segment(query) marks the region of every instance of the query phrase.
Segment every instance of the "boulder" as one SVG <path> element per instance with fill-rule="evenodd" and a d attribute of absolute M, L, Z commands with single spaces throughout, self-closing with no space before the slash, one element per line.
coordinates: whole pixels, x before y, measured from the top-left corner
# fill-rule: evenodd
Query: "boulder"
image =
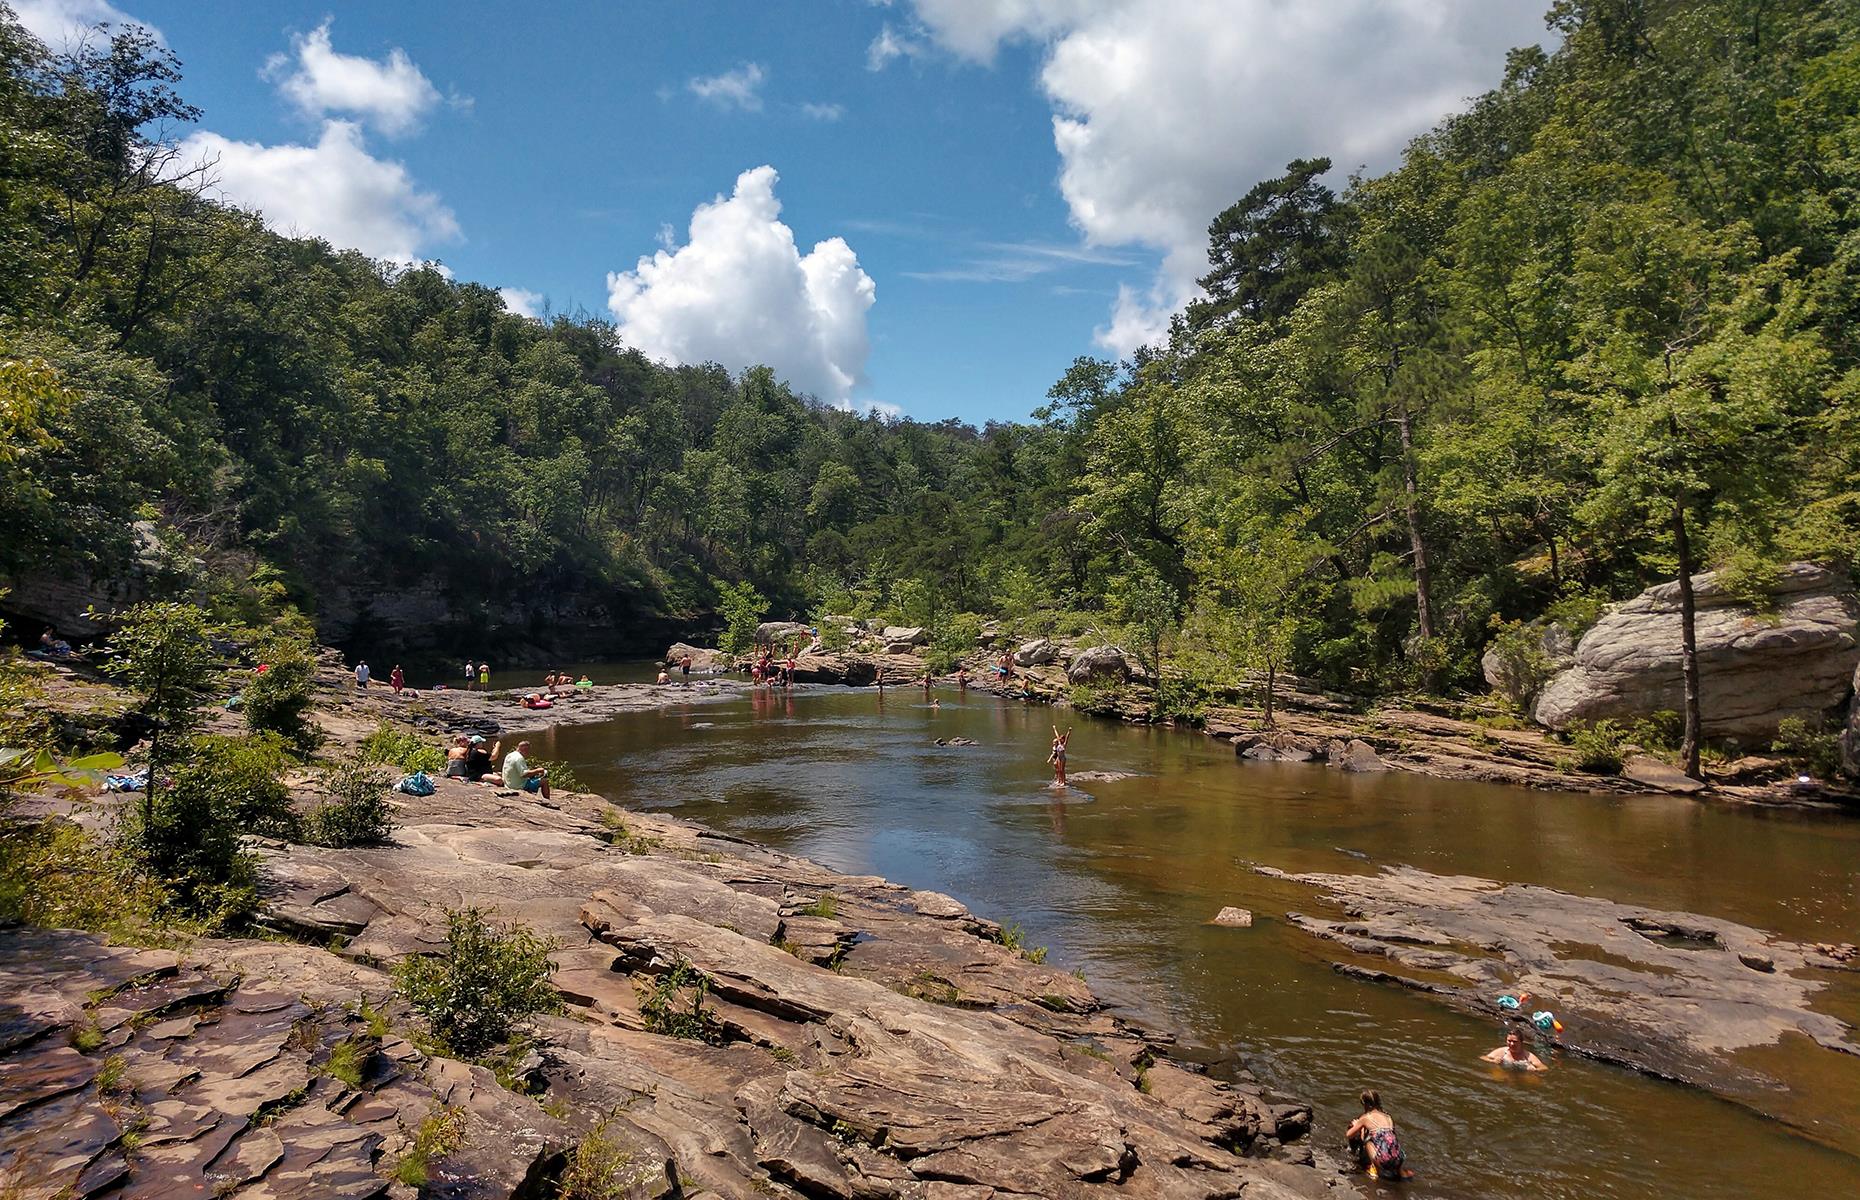
<path fill-rule="evenodd" d="M 1490 688 L 1521 707 L 1528 706 L 1548 680 L 1575 662 L 1576 641 L 1564 626 L 1555 622 L 1535 622 L 1524 628 L 1528 639 L 1522 646 L 1502 648 L 1494 642 L 1481 657 L 1482 674 Z"/>
<path fill-rule="evenodd" d="M 1234 927 L 1251 928 L 1253 921 L 1253 915 L 1248 909 L 1232 906 L 1226 906 L 1221 909 L 1211 921 L 1212 924 Z"/>
<path fill-rule="evenodd" d="M 685 655 L 691 656 L 693 670 L 710 670 L 726 665 L 727 656 L 715 648 L 707 648 L 679 642 L 671 645 L 666 652 L 663 661 L 668 665 L 676 667 Z"/>
<path fill-rule="evenodd" d="M 1347 743 L 1333 740 L 1327 752 L 1327 759 L 1330 764 L 1346 771 L 1367 773 L 1385 771 L 1389 769 L 1372 746 L 1359 739 L 1350 739 Z"/>
<path fill-rule="evenodd" d="M 1045 638 L 1037 638 L 1022 644 L 1015 652 L 1013 658 L 1016 665 L 1023 667 L 1050 664 L 1058 658 L 1059 649 L 1053 642 Z"/>
<path fill-rule="evenodd" d="M 1129 677 L 1129 666 L 1123 651 L 1115 646 L 1097 646 L 1080 651 L 1073 657 L 1068 669 L 1068 678 L 1075 683 L 1094 682 L 1107 679 L 1121 681 Z"/>
<path fill-rule="evenodd" d="M 789 621 L 762 622 L 756 629 L 755 640 L 758 645 L 784 646 L 801 639 L 812 639 L 813 634 L 810 627 L 802 623 Z"/>
<path fill-rule="evenodd" d="M 1860 778 L 1860 665 L 1856 665 L 1853 683 L 1854 696 L 1850 703 L 1846 729 L 1842 738 L 1842 759 L 1844 772 L 1851 777 Z"/>
<path fill-rule="evenodd" d="M 1706 735 L 1769 738 L 1787 716 L 1815 720 L 1846 699 L 1860 654 L 1860 599 L 1844 577 L 1804 562 L 1786 566 L 1769 590 L 1770 603 L 1759 613 L 1720 585 L 1715 572 L 1694 576 L 1702 716 Z M 1678 584 L 1656 585 L 1613 609 L 1580 639 L 1572 665 L 1552 678 L 1535 701 L 1533 717 L 1555 730 L 1605 718 L 1630 718 L 1683 708 Z"/>
<path fill-rule="evenodd" d="M 880 633 L 880 639 L 889 645 L 902 645 L 905 649 L 924 644 L 929 640 L 926 631 L 921 627 L 909 627 L 887 626 Z"/>

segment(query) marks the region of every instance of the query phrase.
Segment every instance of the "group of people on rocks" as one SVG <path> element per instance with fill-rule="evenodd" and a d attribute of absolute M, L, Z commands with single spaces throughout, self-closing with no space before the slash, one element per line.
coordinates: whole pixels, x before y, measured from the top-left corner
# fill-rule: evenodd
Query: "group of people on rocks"
<path fill-rule="evenodd" d="M 448 749 L 444 776 L 474 783 L 491 783 L 505 788 L 538 794 L 547 800 L 551 795 L 547 769 L 530 763 L 531 742 L 519 740 L 511 751 L 499 758 L 502 746 L 501 739 L 486 749 L 484 736 L 459 734 Z"/>
<path fill-rule="evenodd" d="M 366 660 L 358 661 L 354 671 L 354 675 L 358 689 L 365 690 L 369 687 L 371 680 L 371 672 Z M 405 688 L 405 676 L 401 666 L 397 663 L 391 670 L 388 682 L 391 689 L 396 696 L 402 694 Z"/>

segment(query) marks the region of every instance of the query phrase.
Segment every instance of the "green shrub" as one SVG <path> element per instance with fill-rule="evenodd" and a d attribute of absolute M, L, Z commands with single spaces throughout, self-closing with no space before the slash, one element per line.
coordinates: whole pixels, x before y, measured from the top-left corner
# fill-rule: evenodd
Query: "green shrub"
<path fill-rule="evenodd" d="M 639 984 L 641 1016 L 647 1029 L 668 1036 L 717 1044 L 722 1042 L 722 1031 L 712 1010 L 706 1008 L 704 1003 L 710 983 L 709 978 L 681 956 L 674 959 L 671 970 L 659 976 L 650 984 Z M 689 1005 L 684 1001 L 687 991 L 690 996 Z"/>
<path fill-rule="evenodd" d="M 442 774 L 446 764 L 445 751 L 419 735 L 382 722 L 359 746 L 356 753 L 361 763 L 382 765 L 396 768 L 406 775 L 421 770 L 433 775 Z"/>
<path fill-rule="evenodd" d="M 1567 736 L 1572 753 L 1564 764 L 1569 768 L 1589 773 L 1606 774 L 1618 774 L 1623 764 L 1623 748 L 1627 740 L 1626 732 L 1613 721 L 1604 719 L 1572 729 Z"/>
<path fill-rule="evenodd" d="M 712 580 L 717 592 L 717 607 L 726 624 L 718 646 L 727 654 L 738 655 L 747 653 L 754 648 L 756 628 L 762 621 L 767 611 L 767 600 L 747 581 L 733 585 L 720 580 Z"/>
<path fill-rule="evenodd" d="M 127 858 L 74 823 L 57 816 L 23 822 L 8 812 L 9 800 L 0 793 L 0 926 L 15 924 L 89 930 L 136 942 L 150 942 L 149 931 L 166 905 L 166 894 L 155 881 L 139 874 Z"/>
<path fill-rule="evenodd" d="M 1684 719 L 1682 714 L 1669 710 L 1662 710 L 1633 722 L 1627 731 L 1627 739 L 1649 750 L 1670 752 L 1678 750 L 1682 744 L 1684 733 Z"/>
<path fill-rule="evenodd" d="M 609 1119 L 603 1119 L 591 1128 L 578 1143 L 557 1186 L 554 1200 L 628 1200 L 637 1188 L 651 1178 L 654 1168 L 650 1162 L 638 1162 L 634 1154 L 609 1132 Z"/>
<path fill-rule="evenodd" d="M 254 862 L 239 841 L 246 831 L 279 832 L 291 825 L 286 793 L 278 778 L 285 757 L 281 741 L 273 737 L 236 738 L 208 736 L 194 739 L 170 786 L 124 808 L 117 844 L 142 874 L 158 882 L 166 894 L 165 910 L 202 922 L 206 929 L 218 929 L 249 913 L 256 903 Z"/>
<path fill-rule="evenodd" d="M 536 1014 L 559 1010 L 562 1001 L 548 978 L 555 967 L 550 958 L 554 945 L 521 925 L 493 926 L 483 909 L 472 907 L 447 911 L 447 951 L 442 955 L 408 957 L 395 970 L 396 984 L 414 1010 L 426 1018 L 438 1043 L 450 1052 L 471 1058 L 504 1041 Z"/>
<path fill-rule="evenodd" d="M 394 829 L 393 811 L 388 800 L 388 791 L 393 781 L 387 769 L 358 757 L 333 764 L 322 773 L 319 785 L 327 799 L 305 816 L 302 822 L 302 839 L 312 844 L 333 848 L 380 843 L 388 840 Z"/>
<path fill-rule="evenodd" d="M 931 672 L 941 674 L 953 671 L 964 657 L 975 652 L 985 619 L 978 614 L 963 612 L 952 616 L 941 622 L 926 653 L 927 666 Z"/>
<path fill-rule="evenodd" d="M 1789 763 L 1792 768 L 1824 780 L 1835 778 L 1841 773 L 1842 763 L 1839 734 L 1827 728 L 1824 722 L 1796 717 L 1782 719 L 1771 743 L 1772 751 Z"/>
<path fill-rule="evenodd" d="M 252 675 L 243 689 L 241 707 L 248 728 L 254 732 L 276 734 L 300 754 L 309 754 L 321 741 L 321 733 L 309 719 L 313 698 L 315 661 L 308 643 L 297 638 L 277 637 L 262 644 L 257 653 L 266 670 Z"/>
<path fill-rule="evenodd" d="M 390 1173 L 397 1182 L 413 1188 L 424 1188 L 429 1181 L 432 1162 L 456 1150 L 463 1144 L 465 1124 L 463 1110 L 453 1107 L 441 1107 L 433 1110 L 416 1129 L 411 1147 L 395 1164 Z"/>
<path fill-rule="evenodd" d="M 553 790 L 577 793 L 586 793 L 588 788 L 567 763 L 559 760 L 533 758 L 528 760 L 531 767 L 542 767 L 546 771 L 548 780 Z"/>

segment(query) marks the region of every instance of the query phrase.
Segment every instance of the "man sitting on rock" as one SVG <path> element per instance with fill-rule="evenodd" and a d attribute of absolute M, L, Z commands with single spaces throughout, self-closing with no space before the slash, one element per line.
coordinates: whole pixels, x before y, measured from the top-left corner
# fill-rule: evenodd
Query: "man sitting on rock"
<path fill-rule="evenodd" d="M 502 766 L 503 781 L 506 787 L 540 794 L 545 800 L 551 795 L 545 768 L 531 767 L 527 760 L 530 744 L 526 739 L 518 743 L 515 749 L 504 758 Z"/>

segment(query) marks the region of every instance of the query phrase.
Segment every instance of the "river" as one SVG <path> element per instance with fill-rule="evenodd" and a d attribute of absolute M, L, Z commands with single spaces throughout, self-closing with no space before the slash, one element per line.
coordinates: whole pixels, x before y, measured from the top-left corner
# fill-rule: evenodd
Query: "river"
<path fill-rule="evenodd" d="M 1373 871 L 1345 849 L 1439 873 L 1463 873 L 1723 917 L 1802 940 L 1851 940 L 1860 928 L 1860 822 L 1834 815 L 1731 807 L 1682 799 L 1543 793 L 1397 774 L 1349 775 L 1319 766 L 1238 762 L 1230 747 L 1194 733 L 1140 727 L 945 690 L 934 710 L 918 690 L 803 688 L 641 713 L 537 735 L 539 756 L 570 762 L 585 782 L 624 806 L 667 810 L 847 870 L 950 893 L 981 914 L 1018 925 L 1060 965 L 1082 970 L 1098 994 L 1214 1053 L 1236 1057 L 1268 1084 L 1315 1104 L 1319 1142 L 1335 1144 L 1363 1086 L 1377 1086 L 1400 1125 L 1416 1178 L 1401 1190 L 1410 1197 L 1851 1195 L 1860 1185 L 1860 1059 L 1800 1046 L 1756 1052 L 1796 1086 L 1787 1104 L 1799 1131 L 1700 1093 L 1580 1059 L 1562 1059 L 1543 1077 L 1503 1076 L 1476 1059 L 1502 1039 L 1498 1023 L 1452 1013 L 1420 994 L 1336 975 L 1315 941 L 1279 918 L 1315 903 L 1309 889 L 1253 873 L 1252 862 L 1294 871 Z M 1075 725 L 1071 769 L 1134 772 L 1133 778 L 1053 792 L 1044 758 L 1053 719 Z M 1860 1020 L 1860 983 L 1840 975 L 1821 1004 L 1850 1022 Z M 1251 930 L 1205 924 L 1227 903 L 1257 911 Z M 936 747 L 936 738 L 971 737 L 974 747 Z"/>

